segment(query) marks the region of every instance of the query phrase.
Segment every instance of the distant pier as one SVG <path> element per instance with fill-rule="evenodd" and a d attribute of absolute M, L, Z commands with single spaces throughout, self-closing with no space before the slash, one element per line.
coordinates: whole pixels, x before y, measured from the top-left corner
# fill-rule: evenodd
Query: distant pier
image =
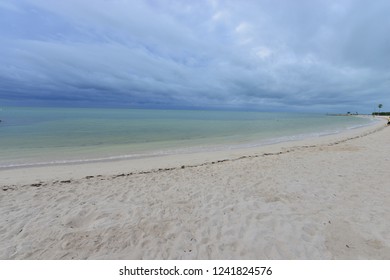
<path fill-rule="evenodd" d="M 345 114 L 330 114 L 328 113 L 325 115 L 330 116 L 355 116 L 360 115 L 356 113 L 354 114 L 351 113 L 347 114 L 349 113 Z"/>

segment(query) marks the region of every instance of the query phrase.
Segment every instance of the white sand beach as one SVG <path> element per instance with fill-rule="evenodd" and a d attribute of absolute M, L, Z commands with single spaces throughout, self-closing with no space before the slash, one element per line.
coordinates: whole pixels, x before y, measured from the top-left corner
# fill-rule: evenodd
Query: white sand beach
<path fill-rule="evenodd" d="M 0 171 L 0 259 L 390 259 L 390 128 L 380 123 L 374 126 L 353 130 L 340 134 L 269 146 L 204 154 L 200 153 L 124 161 L 5 170 Z"/>

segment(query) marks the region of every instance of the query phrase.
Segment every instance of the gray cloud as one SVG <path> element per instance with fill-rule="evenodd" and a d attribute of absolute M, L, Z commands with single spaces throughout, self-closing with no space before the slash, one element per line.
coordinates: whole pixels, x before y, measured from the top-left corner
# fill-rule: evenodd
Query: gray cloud
<path fill-rule="evenodd" d="M 30 103 L 51 104 L 73 104 L 93 106 L 192 107 L 247 108 L 263 110 L 371 111 L 377 102 L 390 105 L 389 91 L 390 87 L 390 23 L 387 19 L 390 8 L 388 1 L 308 1 L 156 1 L 75 1 L 23 0 L 16 3 L 12 1 L 0 1 L 0 50 L 3 55 L 0 59 L 0 102 L 12 104 Z"/>

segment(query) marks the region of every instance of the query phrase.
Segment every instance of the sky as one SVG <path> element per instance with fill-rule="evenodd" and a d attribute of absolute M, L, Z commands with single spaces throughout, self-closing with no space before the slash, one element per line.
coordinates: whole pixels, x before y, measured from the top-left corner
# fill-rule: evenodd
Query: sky
<path fill-rule="evenodd" d="M 247 109 L 265 111 L 289 111 L 350 112 L 369 113 L 377 109 L 378 104 L 383 104 L 382 112 L 390 109 L 390 0 L 245 0 L 235 1 L 201 0 L 197 1 L 153 0 L 138 1 L 134 0 L 0 0 L 0 106 L 65 106 L 88 107 Z"/>

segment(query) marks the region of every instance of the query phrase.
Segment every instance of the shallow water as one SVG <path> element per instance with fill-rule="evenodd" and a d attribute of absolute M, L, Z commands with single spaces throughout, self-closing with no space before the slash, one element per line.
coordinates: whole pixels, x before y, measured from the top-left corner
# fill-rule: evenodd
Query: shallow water
<path fill-rule="evenodd" d="M 5 168 L 31 165 L 52 164 L 151 156 L 190 152 L 227 149 L 268 144 L 330 134 L 370 124 L 373 120 L 369 118 L 334 116 L 315 114 L 213 111 L 169 110 L 102 109 L 66 108 L 4 108 L 0 113 L 0 168 Z"/>

